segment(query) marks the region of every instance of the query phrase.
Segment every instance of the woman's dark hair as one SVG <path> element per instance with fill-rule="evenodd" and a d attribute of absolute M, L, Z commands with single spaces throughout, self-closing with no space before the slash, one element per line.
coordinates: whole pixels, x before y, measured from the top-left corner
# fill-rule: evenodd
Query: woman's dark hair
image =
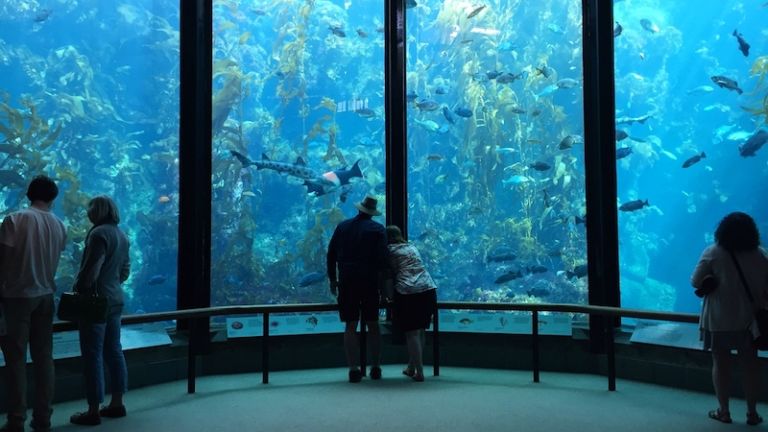
<path fill-rule="evenodd" d="M 752 217 L 745 213 L 741 212 L 733 212 L 724 217 L 719 224 L 715 232 L 715 240 L 718 245 L 730 251 L 754 250 L 760 246 L 760 238 L 758 229 Z"/>
<path fill-rule="evenodd" d="M 400 243 L 407 243 L 403 236 L 401 230 L 395 225 L 389 225 L 386 227 L 386 231 L 387 239 L 389 244 Z"/>
<path fill-rule="evenodd" d="M 58 195 L 59 191 L 57 186 L 52 179 L 44 175 L 37 175 L 30 183 L 26 195 L 28 199 L 32 202 L 38 201 L 49 202 L 53 201 Z"/>

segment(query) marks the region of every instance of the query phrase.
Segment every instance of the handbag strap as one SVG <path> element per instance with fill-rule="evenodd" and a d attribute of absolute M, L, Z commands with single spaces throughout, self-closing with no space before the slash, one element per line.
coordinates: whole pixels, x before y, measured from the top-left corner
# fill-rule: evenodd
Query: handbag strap
<path fill-rule="evenodd" d="M 735 265 L 739 274 L 741 281 L 746 291 L 747 296 L 750 301 L 754 307 L 754 299 L 747 283 L 746 279 L 733 251 L 729 251 Z"/>

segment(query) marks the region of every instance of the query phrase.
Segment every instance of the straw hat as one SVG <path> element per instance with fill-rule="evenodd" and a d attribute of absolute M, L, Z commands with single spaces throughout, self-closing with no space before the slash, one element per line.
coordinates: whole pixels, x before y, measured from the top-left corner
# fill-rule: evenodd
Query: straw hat
<path fill-rule="evenodd" d="M 362 202 L 354 204 L 359 211 L 370 215 L 375 216 L 381 215 L 381 212 L 377 210 L 377 199 L 369 195 L 364 198 Z"/>

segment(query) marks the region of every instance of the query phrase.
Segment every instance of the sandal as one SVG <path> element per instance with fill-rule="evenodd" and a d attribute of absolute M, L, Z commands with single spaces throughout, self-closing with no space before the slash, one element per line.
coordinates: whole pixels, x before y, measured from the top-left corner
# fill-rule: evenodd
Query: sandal
<path fill-rule="evenodd" d="M 721 411 L 718 407 L 718 409 L 709 411 L 708 414 L 709 418 L 725 423 L 732 423 L 732 420 L 729 412 L 725 412 Z"/>
<path fill-rule="evenodd" d="M 93 426 L 101 424 L 101 419 L 98 413 L 94 414 L 87 412 L 78 412 L 80 413 L 73 414 L 70 418 L 70 423 L 74 424 L 79 425 Z"/>
<path fill-rule="evenodd" d="M 414 372 L 414 373 L 411 377 L 414 381 L 419 382 L 423 382 L 425 379 L 423 373 Z"/>
<path fill-rule="evenodd" d="M 756 412 L 749 413 L 748 411 L 747 416 L 747 418 L 746 423 L 749 425 L 753 425 L 751 426 L 757 425 L 763 422 L 763 418 Z"/>
<path fill-rule="evenodd" d="M 415 374 L 415 370 L 406 368 L 402 371 L 403 375 L 405 375 L 409 377 L 413 377 Z"/>

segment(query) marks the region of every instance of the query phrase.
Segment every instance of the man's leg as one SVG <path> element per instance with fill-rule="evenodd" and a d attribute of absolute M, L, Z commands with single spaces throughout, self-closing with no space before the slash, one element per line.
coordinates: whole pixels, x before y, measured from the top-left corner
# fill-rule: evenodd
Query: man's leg
<path fill-rule="evenodd" d="M 368 342 L 370 347 L 371 359 L 371 364 L 372 368 L 376 367 L 380 367 L 381 361 L 381 334 L 378 320 L 373 321 L 366 321 L 366 325 L 368 332 L 369 337 Z"/>
<path fill-rule="evenodd" d="M 54 310 L 53 294 L 39 297 L 36 306 L 31 315 L 30 338 L 30 350 L 34 368 L 35 390 L 35 398 L 33 406 L 33 421 L 36 426 L 45 427 L 50 426 L 50 417 L 52 413 L 52 402 L 54 394 L 54 384 L 55 380 L 54 365 L 52 354 L 52 326 Z"/>
<path fill-rule="evenodd" d="M 31 300 L 23 298 L 15 298 L 11 299 L 4 299 L 4 310 L 6 315 L 7 333 L 2 339 L 2 348 L 6 364 L 5 368 L 7 372 L 8 424 L 10 431 L 14 427 L 23 427 L 26 416 L 26 391 L 27 387 L 26 372 L 26 357 L 30 331 Z"/>
<path fill-rule="evenodd" d="M 347 362 L 350 370 L 359 369 L 359 343 L 356 330 L 358 322 L 356 321 L 345 322 L 344 343 Z"/>

